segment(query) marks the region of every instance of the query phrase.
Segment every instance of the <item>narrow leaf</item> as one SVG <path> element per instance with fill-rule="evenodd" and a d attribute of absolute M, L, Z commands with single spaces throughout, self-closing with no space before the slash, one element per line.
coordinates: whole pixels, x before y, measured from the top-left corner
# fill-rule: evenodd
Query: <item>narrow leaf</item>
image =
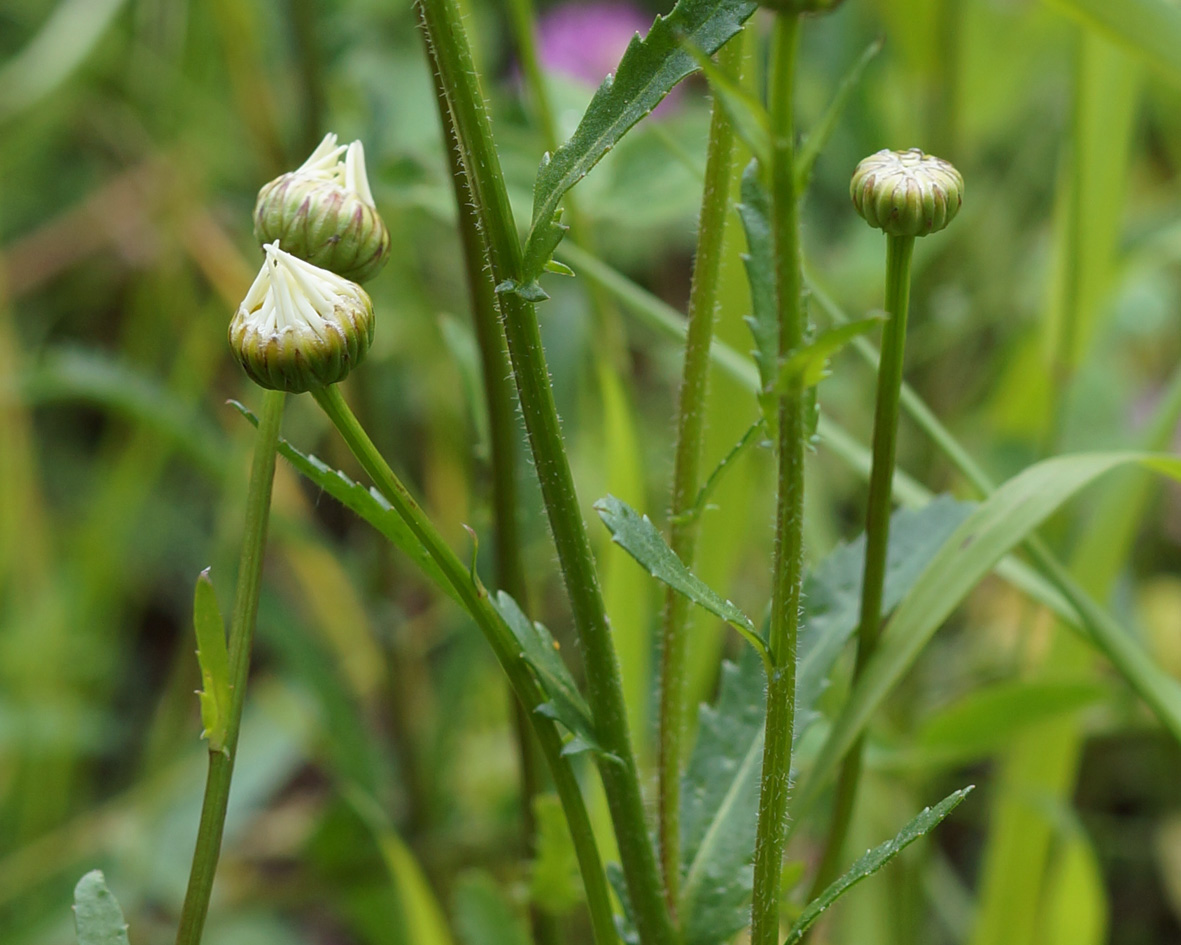
<path fill-rule="evenodd" d="M 1051 5 L 1081 21 L 1119 43 L 1149 63 L 1175 83 L 1181 84 L 1181 60 L 1177 52 L 1181 47 L 1181 6 L 1171 0 L 1121 0 L 1117 4 L 1107 0 L 1050 0 Z"/>
<path fill-rule="evenodd" d="M 385 498 L 374 489 L 367 489 L 340 471 L 329 466 L 313 455 L 302 453 L 283 438 L 279 439 L 278 452 L 302 475 L 366 521 L 408 556 L 431 581 L 450 598 L 459 602 L 457 594 L 429 554 Z M 231 400 L 229 403 L 257 428 L 258 418 L 239 402 Z"/>
<path fill-rule="evenodd" d="M 769 114 L 759 101 L 743 89 L 713 63 L 711 59 L 699 50 L 687 45 L 687 49 L 701 69 L 709 84 L 711 91 L 740 139 L 750 150 L 755 159 L 764 167 L 770 166 L 772 143 Z"/>
<path fill-rule="evenodd" d="M 200 573 L 196 584 L 193 609 L 198 659 L 204 688 L 198 693 L 203 727 L 202 737 L 208 739 L 210 751 L 224 751 L 230 700 L 229 664 L 224 621 L 218 606 L 216 595 L 208 568 Z"/>
<path fill-rule="evenodd" d="M 820 120 L 804 140 L 797 154 L 795 166 L 796 192 L 802 195 L 808 187 L 816 160 L 831 137 L 844 110 L 865 69 L 882 48 L 883 40 L 879 38 L 871 43 L 841 79 L 833 99 Z"/>
<path fill-rule="evenodd" d="M 97 869 L 84 875 L 74 889 L 74 919 L 78 945 L 129 945 L 128 927 L 119 904 L 106 885 L 104 874 Z"/>
<path fill-rule="evenodd" d="M 560 656 L 558 643 L 542 624 L 530 620 L 511 596 L 501 590 L 495 597 L 493 604 L 518 643 L 522 656 L 532 669 L 549 701 L 539 709 L 567 728 L 575 737 L 575 741 L 567 746 L 567 753 L 577 750 L 590 750 L 602 752 L 595 730 L 591 713 L 566 665 Z"/>
<path fill-rule="evenodd" d="M 781 365 L 776 389 L 782 391 L 792 379 L 801 377 L 804 387 L 816 386 L 828 373 L 828 366 L 830 358 L 856 338 L 880 326 L 888 317 L 884 312 L 826 330 L 800 349 L 790 354 Z"/>
<path fill-rule="evenodd" d="M 747 239 L 747 252 L 743 257 L 751 292 L 752 314 L 747 320 L 755 342 L 754 357 L 759 370 L 760 388 L 769 388 L 776 377 L 778 360 L 778 339 L 779 335 L 774 268 L 774 243 L 771 225 L 770 197 L 758 178 L 758 164 L 753 160 L 744 171 L 740 192 L 742 202 L 737 207 Z"/>
<path fill-rule="evenodd" d="M 869 851 L 854 863 L 848 871 L 824 890 L 819 897 L 811 902 L 797 920 L 789 932 L 783 945 L 794 945 L 801 940 L 805 932 L 828 907 L 853 886 L 879 870 L 909 845 L 930 831 L 951 813 L 964 799 L 974 787 L 970 786 L 953 793 L 932 808 L 927 808 L 906 825 L 894 838 Z"/>
<path fill-rule="evenodd" d="M 949 537 L 937 557 L 928 564 L 882 632 L 876 651 L 846 703 L 797 796 L 797 812 L 809 808 L 822 786 L 888 694 L 914 662 L 935 631 L 983 577 L 1009 552 L 1073 495 L 1108 471 L 1135 463 L 1181 480 L 1181 460 L 1172 457 L 1130 452 L 1066 455 L 1035 464 L 1001 486 Z M 1126 669 L 1132 666 L 1138 675 L 1137 687 L 1173 735 L 1181 737 L 1181 686 L 1152 663 L 1139 644 L 1120 631 L 1097 621 L 1092 627 L 1098 647 Z"/>
<path fill-rule="evenodd" d="M 753 0 L 679 0 L 668 15 L 657 17 L 645 38 L 633 37 L 614 75 L 607 78 L 595 94 L 572 138 L 543 160 L 535 182 L 532 221 L 524 256 L 524 282 L 535 283 L 565 233 L 559 221 L 559 205 L 564 195 L 642 118 L 651 112 L 679 81 L 696 69 L 692 55 L 683 47 L 686 42 L 710 56 L 736 34 L 758 6 Z"/>
<path fill-rule="evenodd" d="M 755 648 L 766 663 L 768 657 L 767 648 L 750 618 L 737 606 L 724 599 L 689 571 L 668 545 L 660 533 L 646 515 L 641 515 L 625 503 L 611 495 L 595 502 L 595 508 L 614 540 L 654 577 L 695 603 L 724 620 L 740 632 Z"/>

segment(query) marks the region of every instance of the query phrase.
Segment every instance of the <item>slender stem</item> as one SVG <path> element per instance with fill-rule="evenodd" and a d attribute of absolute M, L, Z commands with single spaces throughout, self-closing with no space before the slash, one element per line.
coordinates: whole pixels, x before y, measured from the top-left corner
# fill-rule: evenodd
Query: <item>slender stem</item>
<path fill-rule="evenodd" d="M 802 537 L 805 445 L 804 399 L 801 379 L 795 377 L 780 397 L 778 409 L 778 481 L 770 636 L 773 671 L 768 682 L 768 700 L 754 867 L 751 945 L 776 945 L 778 940 L 780 892 L 795 708 L 796 647 L 802 573 Z M 799 23 L 797 14 L 778 14 L 775 19 L 773 64 L 769 95 L 775 140 L 770 171 L 779 321 L 779 351 L 782 356 L 799 347 L 803 340 L 802 281 L 799 236 L 798 199 L 795 188 L 792 93 Z"/>
<path fill-rule="evenodd" d="M 866 528 L 866 546 L 856 658 L 853 675 L 854 682 L 858 679 L 875 650 L 880 629 L 882 600 L 886 568 L 898 421 L 909 301 L 910 267 L 915 237 L 887 236 L 886 293 L 886 310 L 890 317 L 884 328 L 877 388 Z M 813 883 L 812 898 L 824 889 L 838 874 L 859 783 L 864 745 L 864 735 L 849 750 L 838 777 L 834 811 L 824 855 Z"/>
<path fill-rule="evenodd" d="M 636 926 L 644 945 L 664 945 L 676 940 L 664 898 L 654 847 L 648 833 L 637 770 L 629 733 L 619 668 L 587 534 L 563 442 L 534 307 L 514 291 L 500 294 L 500 307 L 526 430 L 586 666 L 588 697 L 599 741 L 608 757 L 599 757 L 599 768 L 614 826 Z M 482 93 L 462 22 L 453 0 L 419 0 L 422 19 L 454 118 L 469 182 L 489 248 L 489 261 L 497 284 L 519 283 L 522 275 L 522 255 Z"/>
<path fill-rule="evenodd" d="M 196 845 L 176 938 L 177 945 L 199 945 L 208 909 L 220 851 L 245 698 L 253 636 L 256 621 L 278 439 L 286 394 L 276 391 L 266 391 L 256 438 L 247 498 L 243 540 L 240 559 L 237 589 L 228 642 L 231 690 L 224 751 L 211 751 Z"/>
<path fill-rule="evenodd" d="M 734 157 L 734 131 L 719 103 L 715 102 L 712 113 L 697 243 L 688 310 L 688 326 L 677 418 L 677 436 L 670 510 L 670 547 L 687 566 L 692 568 L 699 529 L 698 517 L 684 515 L 695 503 L 701 484 L 700 472 L 710 363 L 709 358 L 718 303 L 719 277 L 729 200 L 729 186 Z M 668 903 L 674 911 L 679 893 L 680 867 L 680 787 L 686 711 L 686 643 L 689 603 L 684 596 L 669 589 L 665 597 L 662 636 L 659 735 L 659 834 L 661 859 Z M 718 68 L 734 77 L 741 67 L 743 48 L 741 34 L 719 52 Z"/>
<path fill-rule="evenodd" d="M 518 699 L 525 706 L 552 776 L 570 831 L 585 887 L 595 940 L 600 945 L 616 942 L 608 888 L 587 811 L 569 760 L 561 754 L 563 743 L 554 723 L 535 712 L 546 700 L 523 660 L 518 646 L 489 599 L 486 590 L 474 580 L 468 568 L 448 546 L 413 497 L 389 467 L 355 417 L 335 385 L 311 392 L 382 494 L 435 561 L 490 644 Z"/>
<path fill-rule="evenodd" d="M 488 411 L 496 573 L 497 584 L 529 612 L 528 591 L 521 553 L 522 541 L 519 527 L 515 421 L 510 363 L 499 319 L 494 284 L 485 264 L 486 251 L 472 197 L 457 146 L 451 113 L 436 68 L 432 68 L 438 109 L 453 188 L 476 337 L 481 358 L 484 399 Z M 536 851 L 536 825 L 533 810 L 534 800 L 541 790 L 536 745 L 524 707 L 514 698 L 513 705 L 514 734 L 517 740 L 522 832 L 525 851 L 531 857 Z M 559 938 L 557 920 L 534 903 L 530 903 L 530 919 L 535 945 L 557 945 Z"/>

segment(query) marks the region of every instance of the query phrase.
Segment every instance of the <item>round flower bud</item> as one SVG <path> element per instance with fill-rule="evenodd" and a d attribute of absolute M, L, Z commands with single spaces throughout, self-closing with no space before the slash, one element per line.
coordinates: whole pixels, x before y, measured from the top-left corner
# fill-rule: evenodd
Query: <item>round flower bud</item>
<path fill-rule="evenodd" d="M 869 224 L 893 236 L 924 236 L 942 229 L 955 217 L 961 207 L 964 184 L 962 176 L 949 162 L 926 154 L 917 148 L 904 151 L 882 150 L 862 160 L 854 171 L 850 189 L 853 204 L 857 211 Z"/>
<path fill-rule="evenodd" d="M 229 326 L 229 342 L 247 374 L 261 387 L 298 393 L 340 382 L 362 360 L 372 342 L 375 320 L 370 296 L 357 284 L 281 250 L 277 242 L 265 245 L 266 260 Z"/>
<path fill-rule="evenodd" d="M 260 243 L 280 241 L 287 251 L 315 265 L 356 281 L 365 281 L 380 271 L 388 256 L 390 241 L 388 231 L 376 208 L 367 178 L 361 141 L 338 146 L 335 134 L 328 134 L 301 167 L 270 182 L 260 190 L 254 213 L 255 234 Z"/>

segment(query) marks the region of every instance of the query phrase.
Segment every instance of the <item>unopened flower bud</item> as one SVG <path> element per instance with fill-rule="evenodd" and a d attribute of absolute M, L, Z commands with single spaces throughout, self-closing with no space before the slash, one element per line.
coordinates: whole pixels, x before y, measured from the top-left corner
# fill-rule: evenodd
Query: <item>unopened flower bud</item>
<path fill-rule="evenodd" d="M 265 245 L 266 261 L 230 323 L 229 342 L 247 374 L 261 387 L 298 393 L 340 382 L 364 358 L 374 334 L 374 311 L 368 294 L 357 284 L 281 250 L 277 242 Z"/>
<path fill-rule="evenodd" d="M 276 178 L 260 190 L 254 213 L 255 234 L 260 243 L 280 241 L 287 251 L 315 265 L 356 281 L 365 281 L 378 273 L 388 257 L 390 239 L 385 224 L 377 211 L 367 178 L 363 147 L 360 141 L 338 146 L 335 134 L 328 134 L 300 168 Z"/>
<path fill-rule="evenodd" d="M 862 160 L 853 173 L 850 191 L 856 211 L 872 226 L 894 236 L 924 236 L 942 229 L 955 217 L 961 207 L 964 188 L 963 178 L 951 163 L 916 149 L 903 151 L 882 150 Z"/>

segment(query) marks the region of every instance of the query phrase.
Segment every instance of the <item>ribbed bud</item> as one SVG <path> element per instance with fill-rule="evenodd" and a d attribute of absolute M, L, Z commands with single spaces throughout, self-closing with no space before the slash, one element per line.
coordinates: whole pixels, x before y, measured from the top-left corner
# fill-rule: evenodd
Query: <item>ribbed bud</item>
<path fill-rule="evenodd" d="M 264 388 L 298 393 L 340 382 L 363 358 L 372 342 L 375 322 L 371 299 L 359 285 L 281 250 L 278 243 L 265 244 L 266 260 L 231 322 L 229 330 L 230 345 L 250 378 Z"/>
<path fill-rule="evenodd" d="M 262 243 L 280 241 L 287 251 L 315 265 L 356 281 L 366 281 L 380 271 L 388 256 L 390 241 L 387 229 L 375 205 L 366 174 L 363 146 L 360 141 L 338 146 L 336 134 L 328 134 L 301 167 L 270 182 L 260 190 L 254 214 L 256 238 Z"/>
<path fill-rule="evenodd" d="M 903 151 L 882 150 L 862 160 L 853 173 L 850 191 L 856 211 L 872 226 L 894 236 L 924 236 L 942 229 L 956 216 L 962 204 L 964 181 L 959 172 L 948 162 L 915 149 Z"/>

